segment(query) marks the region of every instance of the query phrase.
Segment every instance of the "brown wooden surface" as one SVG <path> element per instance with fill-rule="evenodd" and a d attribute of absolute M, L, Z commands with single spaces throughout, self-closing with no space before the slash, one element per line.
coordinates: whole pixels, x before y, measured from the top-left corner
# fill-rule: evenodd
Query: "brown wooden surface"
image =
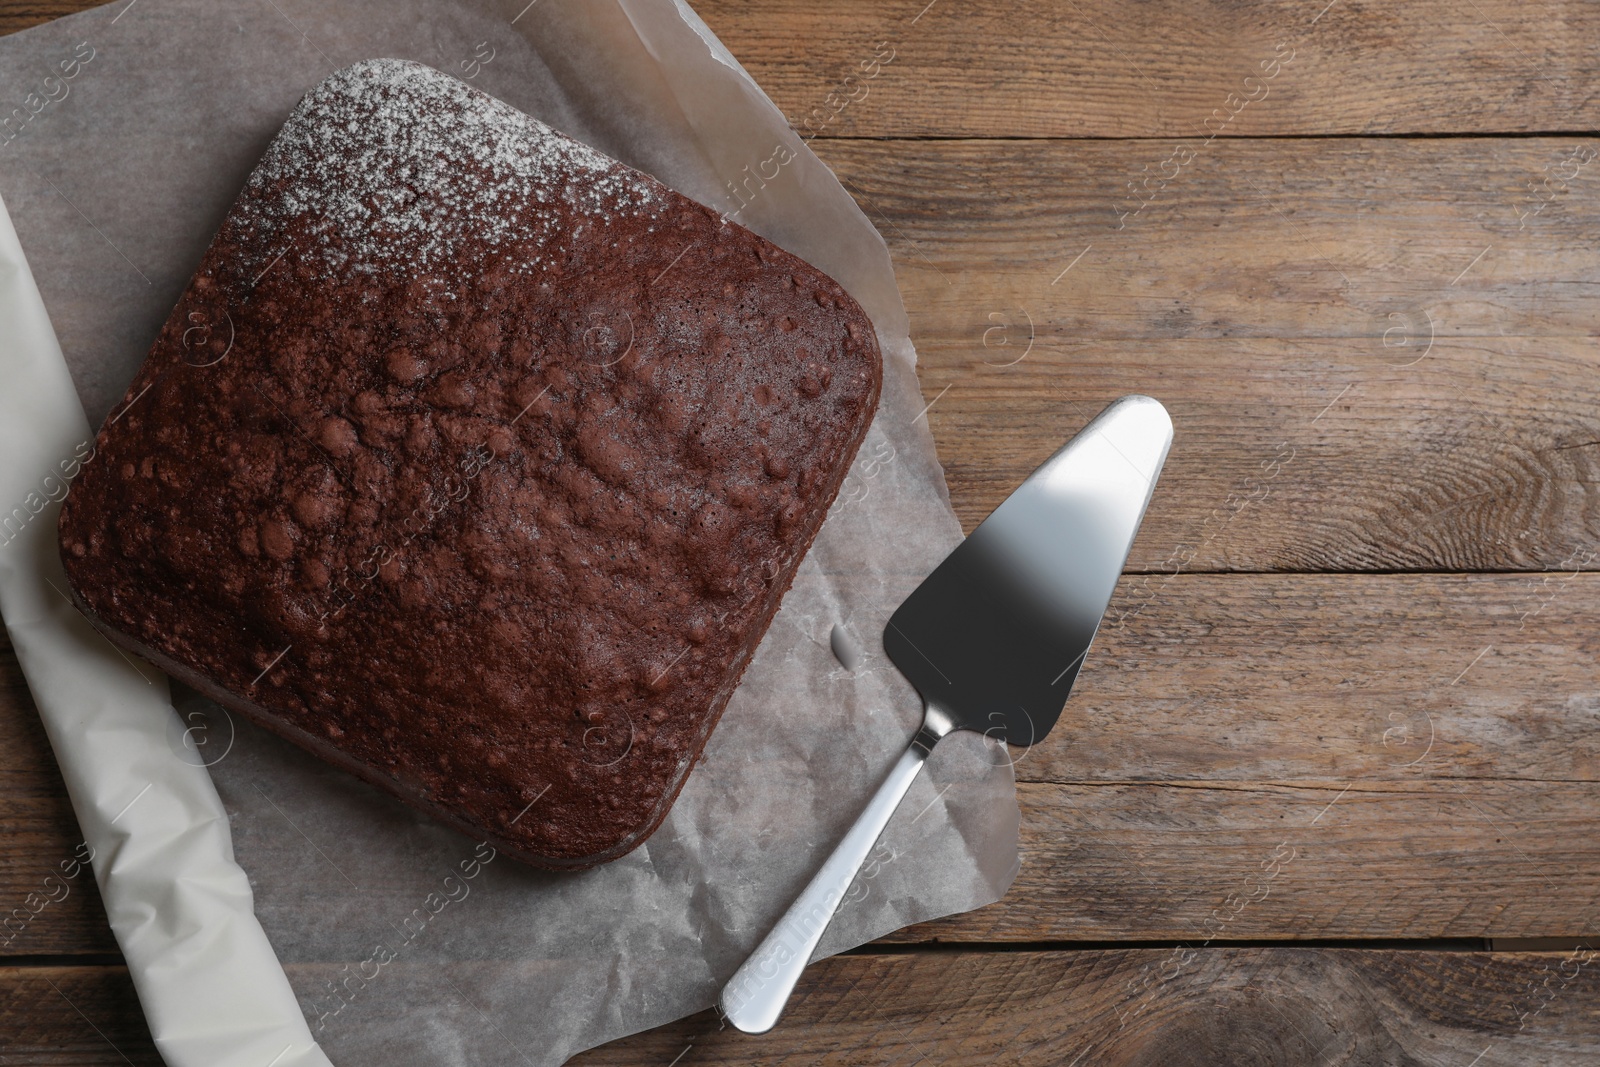
<path fill-rule="evenodd" d="M 1540 203 L 1530 188 L 1594 139 L 1600 7 L 1581 3 L 1427 0 L 1401 5 L 1065 0 L 1003 4 L 704 0 L 695 7 L 835 170 L 888 241 L 911 318 L 926 399 L 957 512 L 968 529 L 1103 403 L 1130 390 L 1156 394 L 1173 411 L 1178 441 L 1102 634 L 1057 733 L 1018 763 L 1024 866 L 1006 900 L 975 913 L 926 924 L 809 971 L 791 1013 L 773 1035 L 749 1040 L 703 1015 L 584 1054 L 581 1063 L 1507 1064 L 1600 1062 L 1600 960 L 1568 946 L 1600 935 L 1600 574 L 1600 443 L 1596 160 Z M 158 1063 L 91 883 L 77 879 L 0 957 L 0 1063 Z M 14 659 L 0 655 L 0 901 L 16 907 L 76 845 L 76 825 Z M 864 96 L 821 124 L 816 111 L 881 41 L 895 50 Z M 78 0 L 0 3 L 0 32 L 87 6 Z M 1205 122 L 1233 93 L 1258 95 L 1209 142 Z M 1265 83 L 1261 62 L 1294 52 Z"/>
<path fill-rule="evenodd" d="M 841 957 L 811 970 L 781 1030 L 754 1039 L 723 1027 L 711 1011 L 594 1050 L 573 1061 L 597 1067 L 694 1063 L 706 1065 L 822 1065 L 943 1063 L 951 1067 L 1011 1063 L 1027 1067 L 1090 1063 L 1134 1067 L 1246 1067 L 1458 1064 L 1479 1067 L 1526 1067 L 1587 1062 L 1597 1024 L 1595 1001 L 1583 991 L 1599 961 L 1587 951 L 1498 953 L 1319 949 L 1216 948 L 1021 952 L 945 952 Z M 160 1064 L 143 1031 L 126 970 L 115 967 L 50 966 L 0 971 L 0 1026 L 8 1037 L 8 1063 L 93 1065 Z"/>
<path fill-rule="evenodd" d="M 1240 84 L 1282 41 L 1296 56 L 1226 132 L 1238 136 L 1452 132 L 1593 131 L 1600 104 L 1595 94 L 1600 13 L 1591 3 L 1501 0 L 1432 0 L 1382 5 L 1348 0 L 1204 0 L 1188 3 L 1129 0 L 1033 0 L 996 4 L 957 0 L 901 0 L 866 4 L 853 0 L 718 0 L 696 8 L 797 127 L 881 40 L 896 52 L 858 109 L 853 104 L 823 130 L 828 135 L 879 137 L 1166 137 L 1190 135 L 1230 92 L 1258 92 Z"/>
<path fill-rule="evenodd" d="M 755 1039 L 725 1029 L 710 1012 L 596 1049 L 573 1062 L 609 1067 L 643 1064 L 824 1065 L 937 1062 L 952 1066 L 1016 1063 L 1025 1067 L 1087 1063 L 1157 1067 L 1310 1063 L 1339 1067 L 1458 1063 L 1502 1067 L 1581 1063 L 1592 1053 L 1597 1011 L 1582 989 L 1596 963 L 1586 952 L 1521 953 L 1228 948 L 1199 951 L 1153 949 L 1007 953 L 950 952 L 844 957 L 814 969 L 793 1003 L 785 1029 Z M 122 968 L 52 966 L 0 971 L 0 1025 L 8 1036 L 8 1062 L 57 1065 L 160 1064 L 144 1034 L 126 973 Z"/>
<path fill-rule="evenodd" d="M 1133 390 L 1155 393 L 1171 406 L 1178 440 L 1130 566 L 1164 570 L 1176 550 L 1191 570 L 1495 570 L 1557 567 L 1592 536 L 1600 509 L 1600 412 L 1594 408 L 1594 336 L 1600 325 L 1592 284 L 1600 269 L 1600 199 L 1577 181 L 1567 195 L 1519 224 L 1524 182 L 1588 141 L 1570 138 L 1339 139 L 1178 142 L 1200 153 L 1191 169 L 1120 229 L 1114 208 L 1126 181 L 1170 156 L 1169 141 L 813 142 L 883 230 L 897 261 L 929 400 L 950 386 L 929 413 L 959 513 L 969 528 L 1000 502 L 1019 477 L 1108 400 Z"/>

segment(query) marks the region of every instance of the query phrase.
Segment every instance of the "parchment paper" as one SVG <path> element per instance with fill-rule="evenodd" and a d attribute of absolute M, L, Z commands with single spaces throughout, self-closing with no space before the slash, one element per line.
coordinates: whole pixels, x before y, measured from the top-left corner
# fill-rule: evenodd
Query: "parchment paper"
<path fill-rule="evenodd" d="M 251 893 L 229 882 L 233 853 L 248 876 L 255 911 L 316 1040 L 339 1065 L 559 1063 L 579 1050 L 701 1009 L 785 908 L 871 794 L 921 719 L 917 696 L 884 657 L 879 636 L 890 612 L 960 539 L 925 423 L 905 317 L 885 245 L 843 189 L 692 11 L 671 0 L 311 3 L 306 0 L 132 0 L 0 40 L 0 102 L 19 109 L 0 131 L 0 186 L 84 407 L 96 425 L 118 399 L 262 149 L 304 91 L 341 66 L 378 55 L 420 60 L 456 75 L 732 217 L 831 273 L 872 316 L 886 360 L 882 407 L 843 492 L 698 766 L 663 827 L 632 855 L 588 873 L 547 875 L 498 856 L 183 690 L 168 712 L 151 667 L 122 671 L 101 641 L 52 605 L 46 611 L 71 641 L 43 642 L 12 618 L 49 602 L 31 569 L 48 568 L 54 506 L 30 520 L 27 554 L 0 554 L 0 600 L 89 839 L 121 844 L 94 864 L 108 910 L 168 1064 L 269 1067 L 323 1062 L 282 1009 L 282 979 L 250 918 Z M 1015 874 L 1017 813 L 1011 769 L 1003 747 L 960 733 L 941 744 L 825 938 L 818 955 L 839 952 L 902 926 L 998 900 Z M 1 484 L 7 514 L 77 443 L 59 397 L 30 404 L 15 367 L 49 367 L 54 348 L 35 338 L 6 345 L 5 441 L 30 443 Z M 106 703 L 99 720 L 72 719 L 76 698 L 42 690 L 89 676 Z M 146 766 L 157 797 L 187 790 L 188 804 L 135 802 L 95 781 L 135 784 L 133 764 Z M 829 652 L 835 625 L 866 655 L 851 671 Z M 211 891 L 202 913 L 179 887 L 201 867 Z M 28 274 L 0 265 L 0 291 L 23 292 Z M 207 766 L 229 823 L 208 814 Z M 759 171 L 763 179 L 736 200 L 728 185 Z M 773 179 L 770 161 L 781 144 L 796 155 Z M 186 834 L 197 843 L 187 858 L 164 844 Z"/>

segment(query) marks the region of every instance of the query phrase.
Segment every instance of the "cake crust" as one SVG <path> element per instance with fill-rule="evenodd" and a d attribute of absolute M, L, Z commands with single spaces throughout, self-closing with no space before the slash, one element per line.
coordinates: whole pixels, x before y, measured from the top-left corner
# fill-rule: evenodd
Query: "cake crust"
<path fill-rule="evenodd" d="M 417 63 L 374 59 L 336 73 L 301 101 L 249 180 L 62 505 L 61 554 L 75 601 L 106 636 L 252 720 L 530 864 L 589 867 L 627 853 L 659 825 L 709 736 L 819 529 L 876 407 L 882 371 L 874 329 L 858 305 L 827 275 L 694 201 L 456 80 Z"/>

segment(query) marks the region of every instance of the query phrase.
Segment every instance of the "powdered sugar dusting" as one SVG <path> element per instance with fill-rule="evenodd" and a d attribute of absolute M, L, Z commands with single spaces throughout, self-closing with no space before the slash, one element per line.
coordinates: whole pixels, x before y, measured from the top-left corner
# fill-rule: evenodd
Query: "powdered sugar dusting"
<path fill-rule="evenodd" d="M 378 58 L 356 64 L 327 79 L 301 101 L 253 175 L 240 205 L 239 222 L 270 238 L 297 220 L 308 220 L 297 239 L 296 258 L 317 261 L 330 272 L 391 273 L 461 276 L 479 267 L 460 254 L 467 245 L 506 252 L 505 269 L 523 274 L 546 269 L 564 253 L 561 217 L 568 216 L 572 238 L 621 216 L 656 218 L 663 201 L 653 181 L 458 80 L 418 63 Z"/>

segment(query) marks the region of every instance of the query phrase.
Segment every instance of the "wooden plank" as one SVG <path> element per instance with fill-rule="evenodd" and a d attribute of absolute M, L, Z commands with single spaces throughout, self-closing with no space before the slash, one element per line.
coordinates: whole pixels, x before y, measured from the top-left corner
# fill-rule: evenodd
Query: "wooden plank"
<path fill-rule="evenodd" d="M 1007 897 L 985 909 L 912 927 L 893 936 L 896 941 L 1034 942 L 1479 937 L 1600 937 L 1600 845 L 1591 833 L 1600 784 L 1479 780 L 1406 783 L 1339 778 L 1312 782 L 1021 784 L 1023 866 Z"/>
<path fill-rule="evenodd" d="M 1439 340 L 1424 363 L 1403 370 L 1385 365 L 1380 342 L 1310 339 L 1077 340 L 1057 347 L 1037 344 L 1026 360 L 1010 367 L 984 363 L 989 353 L 968 337 L 921 334 L 921 383 L 956 514 L 969 532 L 1040 463 L 1109 402 L 1130 392 L 1149 393 L 1166 403 L 1174 421 L 1176 440 L 1127 567 L 1135 572 L 1477 570 L 1499 571 L 1595 569 L 1600 544 L 1600 416 L 1588 398 L 1600 364 L 1593 340 L 1562 338 Z"/>
<path fill-rule="evenodd" d="M 1582 145 L 1538 138 L 1525 140 L 1273 141 L 1218 144 L 1168 195 L 1118 232 L 1111 209 L 1120 184 L 1150 153 L 1140 142 L 829 143 L 821 149 L 891 244 L 919 351 L 922 385 L 959 516 L 969 528 L 1106 401 L 1129 391 L 1151 392 L 1173 409 L 1178 441 L 1130 565 L 1141 570 L 1553 569 L 1597 546 L 1600 420 L 1588 400 L 1600 358 L 1593 342 L 1600 315 L 1588 293 L 1600 273 L 1600 256 L 1589 237 L 1600 224 L 1600 186 L 1577 185 L 1518 229 L 1518 180 Z"/>
<path fill-rule="evenodd" d="M 754 1038 L 723 1028 L 710 1011 L 591 1051 L 571 1062 L 592 1067 L 893 1063 L 1062 1065 L 1066 1063 L 1208 1065 L 1227 1062 L 1334 1067 L 1370 1063 L 1475 1063 L 1476 1067 L 1573 1063 L 1600 1054 L 1600 1016 L 1593 991 L 1595 961 L 1589 952 L 1497 953 L 1281 948 L 1182 948 L 1001 953 L 944 952 L 840 957 L 810 967 L 783 1022 L 770 1034 Z M 41 967 L 0 969 L 0 1053 L 7 1063 L 35 1065 L 159 1064 L 123 968 Z"/>
<path fill-rule="evenodd" d="M 1551 790 L 1600 782 L 1600 575 L 1564 573 L 1545 575 L 1237 575 L 1125 576 L 1054 734 L 1016 762 L 1019 779 L 1042 782 L 1205 781 L 1215 784 L 1323 779 L 1406 785 L 1514 781 L 1549 784 Z"/>
<path fill-rule="evenodd" d="M 31 0 L 27 3 L 20 0 L 9 0 L 0 9 L 0 37 L 39 25 L 56 18 L 99 5 L 91 0 Z"/>
<path fill-rule="evenodd" d="M 1366 339 L 1394 365 L 1418 360 L 1429 332 L 1426 311 L 1439 338 L 1589 337 L 1600 317 L 1588 295 L 1600 256 L 1589 238 L 1600 216 L 1600 152 L 1588 138 L 1309 138 L 1163 142 L 1089 141 L 830 142 L 817 148 L 890 243 L 916 330 L 982 348 L 991 313 L 1029 309 L 1037 348 L 1081 339 L 1308 338 Z M 1003 359 L 994 334 L 986 357 L 996 364 L 1017 357 L 1026 320 L 1016 314 Z"/>
<path fill-rule="evenodd" d="M 161 1067 L 162 1062 L 154 1046 L 125 967 L 0 967 L 0 1062 L 35 1067 L 86 1067 L 115 1064 L 119 1067 Z"/>
<path fill-rule="evenodd" d="M 721 1028 L 711 1012 L 605 1046 L 571 1061 L 583 1067 L 738 1064 L 776 1067 L 870 1063 L 968 1065 L 1151 1065 L 1209 1067 L 1219 1064 L 1344 1067 L 1362 1064 L 1554 1065 L 1600 1056 L 1600 1039 L 1591 962 L 1583 954 L 1485 954 L 1307 949 L 1214 949 L 995 954 L 972 953 L 845 957 L 812 967 L 779 1028 L 758 1038 Z"/>
<path fill-rule="evenodd" d="M 874 136 L 1187 137 L 1216 111 L 1220 122 L 1232 107 L 1239 115 L 1223 129 L 1230 135 L 1583 130 L 1597 127 L 1596 54 L 1588 44 L 1600 38 L 1600 12 L 1590 5 L 1481 0 L 1424 0 L 1377 9 L 1365 4 L 1251 0 L 1223 5 L 1125 0 L 1026 0 L 994 7 L 963 0 L 923 0 L 865 5 L 848 0 L 702 0 L 695 8 L 798 128 L 809 118 L 825 135 Z M 891 63 L 862 67 L 882 40 L 895 50 Z M 1275 55 L 1293 54 L 1292 62 L 1263 68 Z M 1241 111 L 1228 95 L 1255 99 Z"/>
<path fill-rule="evenodd" d="M 800 131 L 828 137 L 1184 137 L 1208 128 L 1232 136 L 1591 130 L 1600 124 L 1600 101 L 1590 88 L 1600 74 L 1600 57 L 1588 44 L 1600 37 L 1600 12 L 1593 5 L 1546 2 L 1421 0 L 1380 10 L 1335 0 L 1318 16 L 1316 6 L 1285 0 L 1256 0 L 1223 6 L 1132 0 L 1027 0 L 994 8 L 965 0 L 863 4 L 850 0 L 703 0 L 694 7 Z M 0 33 L 13 32 L 93 5 L 79 0 L 33 0 L 0 10 Z"/>

